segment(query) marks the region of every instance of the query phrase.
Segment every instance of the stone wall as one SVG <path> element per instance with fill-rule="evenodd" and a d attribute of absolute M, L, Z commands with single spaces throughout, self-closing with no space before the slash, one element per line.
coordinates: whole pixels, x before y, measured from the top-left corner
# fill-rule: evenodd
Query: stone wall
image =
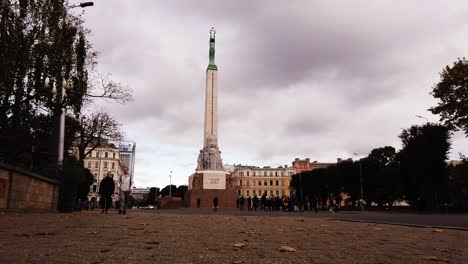
<path fill-rule="evenodd" d="M 55 211 L 57 207 L 59 187 L 59 183 L 57 180 L 51 179 L 24 169 L 0 163 L 0 209 L 27 209 L 50 210 Z"/>

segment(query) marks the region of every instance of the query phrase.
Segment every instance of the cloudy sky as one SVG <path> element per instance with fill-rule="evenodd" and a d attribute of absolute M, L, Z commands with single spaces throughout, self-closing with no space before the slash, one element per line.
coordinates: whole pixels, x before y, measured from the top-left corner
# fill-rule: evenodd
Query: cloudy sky
<path fill-rule="evenodd" d="M 98 68 L 101 73 L 111 73 L 114 80 L 128 85 L 134 90 L 134 101 L 125 105 L 113 104 L 94 104 L 93 108 L 106 110 L 122 123 L 127 138 L 137 143 L 136 174 L 136 187 L 158 186 L 163 187 L 168 184 L 171 170 L 173 184 L 187 184 L 187 179 L 196 167 L 197 154 L 203 144 L 203 126 L 205 70 L 208 64 L 209 28 L 216 27 L 216 60 L 219 70 L 219 143 L 224 163 L 264 166 L 290 165 L 295 157 L 327 162 L 350 157 L 355 152 L 365 156 L 374 148 L 390 145 L 400 149 L 398 135 L 402 129 L 425 121 L 414 116 L 419 114 L 434 122 L 439 119 L 426 110 L 437 103 L 429 94 L 443 67 L 468 54 L 468 3 L 462 1 L 403 1 L 308 1 L 208 1 L 96 0 L 94 7 L 87 8 L 84 14 L 86 25 L 92 32 L 93 49 L 99 52 Z M 453 138 L 452 160 L 461 152 L 468 154 L 468 139 L 458 132 Z"/>

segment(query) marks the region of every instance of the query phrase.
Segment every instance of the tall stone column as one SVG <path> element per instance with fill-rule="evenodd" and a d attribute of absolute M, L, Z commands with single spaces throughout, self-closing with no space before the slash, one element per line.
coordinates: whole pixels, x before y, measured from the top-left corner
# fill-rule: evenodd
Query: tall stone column
<path fill-rule="evenodd" d="M 204 126 L 204 141 L 203 148 L 200 152 L 198 162 L 197 170 L 200 171 L 204 170 L 219 171 L 224 171 L 222 164 L 221 153 L 218 146 L 218 69 L 215 63 L 215 31 L 212 27 L 210 34 L 209 64 L 206 71 L 205 107 Z"/>
<path fill-rule="evenodd" d="M 204 140 L 204 147 L 208 147 L 208 138 L 211 134 L 216 140 L 215 142 L 218 146 L 218 71 L 208 68 L 206 72 L 206 82 L 205 105 L 205 117 Z"/>

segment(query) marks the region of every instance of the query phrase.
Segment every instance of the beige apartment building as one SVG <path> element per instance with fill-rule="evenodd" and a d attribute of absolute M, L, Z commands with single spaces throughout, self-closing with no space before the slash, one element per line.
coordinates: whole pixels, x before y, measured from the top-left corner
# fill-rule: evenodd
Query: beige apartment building
<path fill-rule="evenodd" d="M 236 181 L 235 188 L 238 196 L 251 197 L 256 196 L 254 195 L 260 196 L 265 193 L 268 197 L 276 196 L 291 196 L 290 185 L 291 176 L 296 173 L 294 167 L 282 166 L 275 168 L 267 167 L 263 167 L 235 165 L 234 170 L 232 174 Z"/>
<path fill-rule="evenodd" d="M 113 177 L 116 187 L 118 182 L 119 177 L 123 174 L 123 169 L 124 167 L 121 161 L 121 157 L 120 152 L 118 148 L 110 147 L 104 147 L 100 148 L 96 148 L 85 157 L 84 162 L 84 167 L 90 170 L 94 177 L 94 182 L 90 189 L 89 197 L 98 197 L 99 184 L 109 171 L 115 176 Z"/>

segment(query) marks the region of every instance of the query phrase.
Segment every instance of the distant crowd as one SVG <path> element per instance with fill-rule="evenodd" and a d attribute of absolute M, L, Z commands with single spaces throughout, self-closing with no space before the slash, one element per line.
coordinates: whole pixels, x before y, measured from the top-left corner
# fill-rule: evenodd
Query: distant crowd
<path fill-rule="evenodd" d="M 328 209 L 329 213 L 333 213 L 340 208 L 342 200 L 341 196 L 337 196 L 330 194 L 325 200 L 321 199 L 316 195 L 306 196 L 303 202 L 295 196 L 291 196 L 291 197 L 283 195 L 282 197 L 276 196 L 272 196 L 270 197 L 265 194 L 259 197 L 257 195 L 244 197 L 244 196 L 238 197 L 236 203 L 240 211 L 272 211 L 295 212 L 305 211 L 309 210 L 317 212 L 322 209 Z M 213 201 L 213 207 L 217 209 L 217 201 Z"/>

